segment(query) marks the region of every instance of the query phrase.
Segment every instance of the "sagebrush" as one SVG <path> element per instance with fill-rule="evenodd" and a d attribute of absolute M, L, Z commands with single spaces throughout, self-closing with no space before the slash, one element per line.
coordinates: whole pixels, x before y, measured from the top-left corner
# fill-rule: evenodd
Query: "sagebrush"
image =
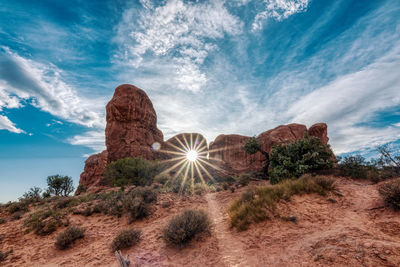
<path fill-rule="evenodd" d="M 85 229 L 77 226 L 70 226 L 64 231 L 59 234 L 56 240 L 55 245 L 58 249 L 63 250 L 69 248 L 75 241 L 76 240 L 84 237 Z"/>
<path fill-rule="evenodd" d="M 121 230 L 117 235 L 112 242 L 111 247 L 112 251 L 117 251 L 123 249 L 128 248 L 136 244 L 140 241 L 141 237 L 141 231 L 136 229 L 127 229 L 125 230 Z"/>

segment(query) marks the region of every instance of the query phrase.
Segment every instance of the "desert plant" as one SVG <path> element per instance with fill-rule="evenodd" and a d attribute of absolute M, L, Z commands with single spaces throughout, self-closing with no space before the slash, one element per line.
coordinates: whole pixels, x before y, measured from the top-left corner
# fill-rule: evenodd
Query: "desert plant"
<path fill-rule="evenodd" d="M 330 149 L 329 146 L 321 143 L 320 139 L 315 137 L 306 135 L 303 139 L 296 140 L 291 143 L 277 145 L 270 151 L 270 180 L 271 184 L 275 184 L 285 179 L 295 177 L 297 178 L 306 173 L 326 169 L 332 168 L 335 162 L 333 154 Z"/>
<path fill-rule="evenodd" d="M 398 210 L 400 210 L 400 178 L 397 178 L 393 180 L 382 184 L 379 188 L 379 192 L 382 196 L 386 205 Z"/>
<path fill-rule="evenodd" d="M 211 227 L 211 222 L 208 215 L 205 211 L 199 210 L 187 209 L 172 218 L 164 229 L 163 232 L 163 237 L 166 242 L 173 245 L 179 246 L 183 246 L 191 240 L 197 235 L 204 232 L 209 232 Z"/>
<path fill-rule="evenodd" d="M 144 201 L 143 198 L 139 197 L 133 197 L 135 198 L 126 199 L 124 202 L 124 210 L 127 212 L 128 216 L 129 223 L 131 223 L 135 221 L 136 220 L 141 219 L 147 217 L 150 213 L 151 212 L 149 204 Z"/>
<path fill-rule="evenodd" d="M 321 195 L 325 195 L 330 191 L 335 189 L 334 185 L 330 179 L 325 180 L 320 177 L 312 177 L 309 175 L 304 175 L 303 177 L 293 180 L 286 180 L 276 185 L 262 186 L 248 189 L 241 197 L 233 202 L 228 209 L 228 213 L 230 217 L 231 225 L 240 231 L 247 229 L 250 224 L 263 221 L 277 214 L 276 209 L 276 205 L 281 199 L 286 200 L 290 200 L 291 197 L 296 194 L 317 193 Z"/>
<path fill-rule="evenodd" d="M 123 249 L 128 248 L 136 244 L 140 241 L 141 237 L 141 232 L 140 230 L 132 229 L 128 229 L 126 230 L 121 230 L 117 235 L 112 242 L 111 247 L 112 251 L 117 251 Z"/>
<path fill-rule="evenodd" d="M 0 218 L 0 224 L 2 224 L 6 223 L 6 219 L 4 218 Z"/>
<path fill-rule="evenodd" d="M 252 177 L 251 173 L 244 173 L 240 174 L 237 178 L 237 183 L 243 186 L 245 186 L 249 184 L 252 178 Z"/>
<path fill-rule="evenodd" d="M 113 186 L 132 185 L 142 186 L 151 184 L 155 177 L 160 171 L 160 167 L 158 163 L 149 161 L 140 157 L 134 158 L 125 158 L 109 163 L 104 174 L 105 183 L 109 184 Z"/>
<path fill-rule="evenodd" d="M 21 211 L 19 211 L 14 213 L 13 213 L 11 217 L 11 220 L 17 220 L 21 219 L 23 214 L 25 213 Z"/>
<path fill-rule="evenodd" d="M 371 166 L 370 163 L 365 160 L 365 158 L 360 155 L 356 155 L 352 156 L 347 156 L 342 159 L 339 163 L 338 167 L 339 169 L 340 175 L 345 176 L 349 176 L 356 179 L 363 179 L 367 178 L 369 166 Z"/>
<path fill-rule="evenodd" d="M 50 234 L 55 231 L 58 227 L 67 224 L 63 221 L 64 215 L 63 213 L 47 208 L 48 209 L 39 210 L 31 214 L 25 219 L 24 224 L 26 228 L 25 232 L 33 231 L 37 235 L 41 235 L 41 236 Z"/>
<path fill-rule="evenodd" d="M 56 240 L 55 245 L 58 249 L 63 250 L 69 248 L 74 241 L 76 240 L 84 237 L 85 229 L 80 227 L 75 226 L 71 226 L 66 229 L 66 230 L 62 232 L 58 235 Z"/>
<path fill-rule="evenodd" d="M 0 262 L 1 262 L 5 261 L 8 256 L 12 251 L 13 250 L 10 250 L 6 252 L 0 251 Z"/>
<path fill-rule="evenodd" d="M 24 200 L 28 202 L 39 202 L 41 199 L 41 195 L 42 189 L 38 187 L 35 186 L 35 187 L 30 188 L 29 191 L 25 192 L 22 197 L 21 200 Z"/>
<path fill-rule="evenodd" d="M 28 211 L 28 207 L 27 203 L 25 203 L 21 201 L 17 202 L 12 202 L 8 204 L 7 211 L 11 214 L 18 212 L 26 212 Z"/>
<path fill-rule="evenodd" d="M 154 182 L 155 182 L 159 183 L 163 185 L 166 183 L 170 180 L 171 180 L 171 176 L 169 174 L 165 173 L 161 173 L 157 175 L 154 178 Z"/>
<path fill-rule="evenodd" d="M 191 179 L 187 179 L 185 178 L 181 175 L 178 176 L 173 178 L 167 182 L 164 186 L 167 190 L 168 191 L 181 194 L 183 195 L 188 194 L 193 194 L 194 186 L 192 183 Z"/>
<path fill-rule="evenodd" d="M 50 194 L 58 196 L 68 196 L 74 190 L 72 178 L 68 176 L 54 175 L 47 177 L 48 191 Z"/>

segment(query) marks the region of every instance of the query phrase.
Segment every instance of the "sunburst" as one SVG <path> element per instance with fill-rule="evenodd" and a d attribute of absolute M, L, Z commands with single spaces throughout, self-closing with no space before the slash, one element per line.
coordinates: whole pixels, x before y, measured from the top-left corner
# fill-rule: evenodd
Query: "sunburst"
<path fill-rule="evenodd" d="M 181 186 L 181 191 L 188 178 L 194 187 L 195 177 L 198 178 L 201 183 L 206 183 L 207 179 L 214 181 L 214 178 L 211 174 L 208 167 L 216 170 L 220 172 L 225 173 L 223 169 L 210 162 L 208 149 L 205 138 L 198 134 L 182 134 L 177 136 L 172 140 L 166 143 L 165 147 L 160 148 L 158 151 L 171 157 L 160 162 L 165 163 L 172 164 L 161 173 L 168 173 L 174 172 L 172 179 L 174 179 L 183 173 L 183 178 Z M 215 152 L 218 150 L 214 150 L 211 152 Z"/>

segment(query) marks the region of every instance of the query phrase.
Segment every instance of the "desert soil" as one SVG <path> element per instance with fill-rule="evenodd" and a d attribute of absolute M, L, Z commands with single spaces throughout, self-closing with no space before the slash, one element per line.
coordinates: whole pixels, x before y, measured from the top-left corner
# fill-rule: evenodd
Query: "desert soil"
<path fill-rule="evenodd" d="M 78 225 L 86 228 L 85 238 L 76 242 L 73 247 L 64 251 L 55 250 L 54 243 L 57 235 L 63 228 L 48 236 L 39 237 L 31 233 L 24 235 L 23 220 L 9 221 L 0 225 L 0 251 L 6 251 L 12 248 L 13 252 L 0 265 L 5 266 L 119 266 L 109 246 L 118 230 L 134 227 L 142 230 L 142 240 L 135 246 L 121 252 L 125 255 L 129 254 L 133 266 L 349 266 L 400 266 L 400 213 L 384 207 L 382 200 L 377 190 L 378 185 L 363 181 L 357 181 L 341 178 L 336 181 L 340 193 L 325 197 L 313 194 L 293 197 L 290 202 L 279 202 L 280 217 L 295 217 L 297 222 L 285 221 L 278 217 L 252 226 L 246 231 L 238 232 L 230 227 L 226 211 L 229 204 L 247 188 L 240 188 L 233 193 L 226 191 L 206 194 L 202 196 L 180 197 L 173 194 L 161 194 L 153 214 L 146 219 L 129 225 L 126 219 L 96 214 L 89 217 L 73 214 L 70 219 L 72 225 Z M 213 222 L 212 232 L 201 236 L 182 249 L 167 246 L 162 239 L 162 230 L 170 218 L 186 208 L 197 208 L 207 210 Z M 170 207 L 164 208 L 160 204 L 167 201 L 171 203 Z"/>

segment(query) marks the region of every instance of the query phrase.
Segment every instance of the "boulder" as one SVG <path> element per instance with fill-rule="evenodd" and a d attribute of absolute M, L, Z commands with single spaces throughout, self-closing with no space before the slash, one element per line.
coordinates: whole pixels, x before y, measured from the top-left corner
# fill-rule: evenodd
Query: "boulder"
<path fill-rule="evenodd" d="M 88 192 L 95 192 L 97 188 L 102 188 L 100 183 L 103 178 L 103 174 L 106 168 L 107 164 L 107 153 L 105 149 L 103 152 L 96 154 L 90 156 L 85 162 L 84 170 L 80 176 L 79 186 L 84 188 Z M 78 188 L 76 192 L 77 195 L 81 193 L 81 188 Z"/>
<path fill-rule="evenodd" d="M 106 141 L 106 145 L 108 153 L 108 163 L 122 158 L 139 156 L 149 160 L 156 159 L 156 154 L 152 147 L 155 142 L 163 143 L 163 134 L 157 127 L 157 118 L 156 113 L 150 100 L 144 91 L 132 85 L 125 84 L 117 87 L 112 98 L 106 107 L 106 119 L 107 123 L 105 133 Z"/>
<path fill-rule="evenodd" d="M 312 136 L 314 136 L 320 139 L 322 143 L 327 144 L 329 140 L 328 136 L 327 135 L 327 124 L 325 123 L 318 123 L 313 125 L 309 128 L 308 133 Z"/>

